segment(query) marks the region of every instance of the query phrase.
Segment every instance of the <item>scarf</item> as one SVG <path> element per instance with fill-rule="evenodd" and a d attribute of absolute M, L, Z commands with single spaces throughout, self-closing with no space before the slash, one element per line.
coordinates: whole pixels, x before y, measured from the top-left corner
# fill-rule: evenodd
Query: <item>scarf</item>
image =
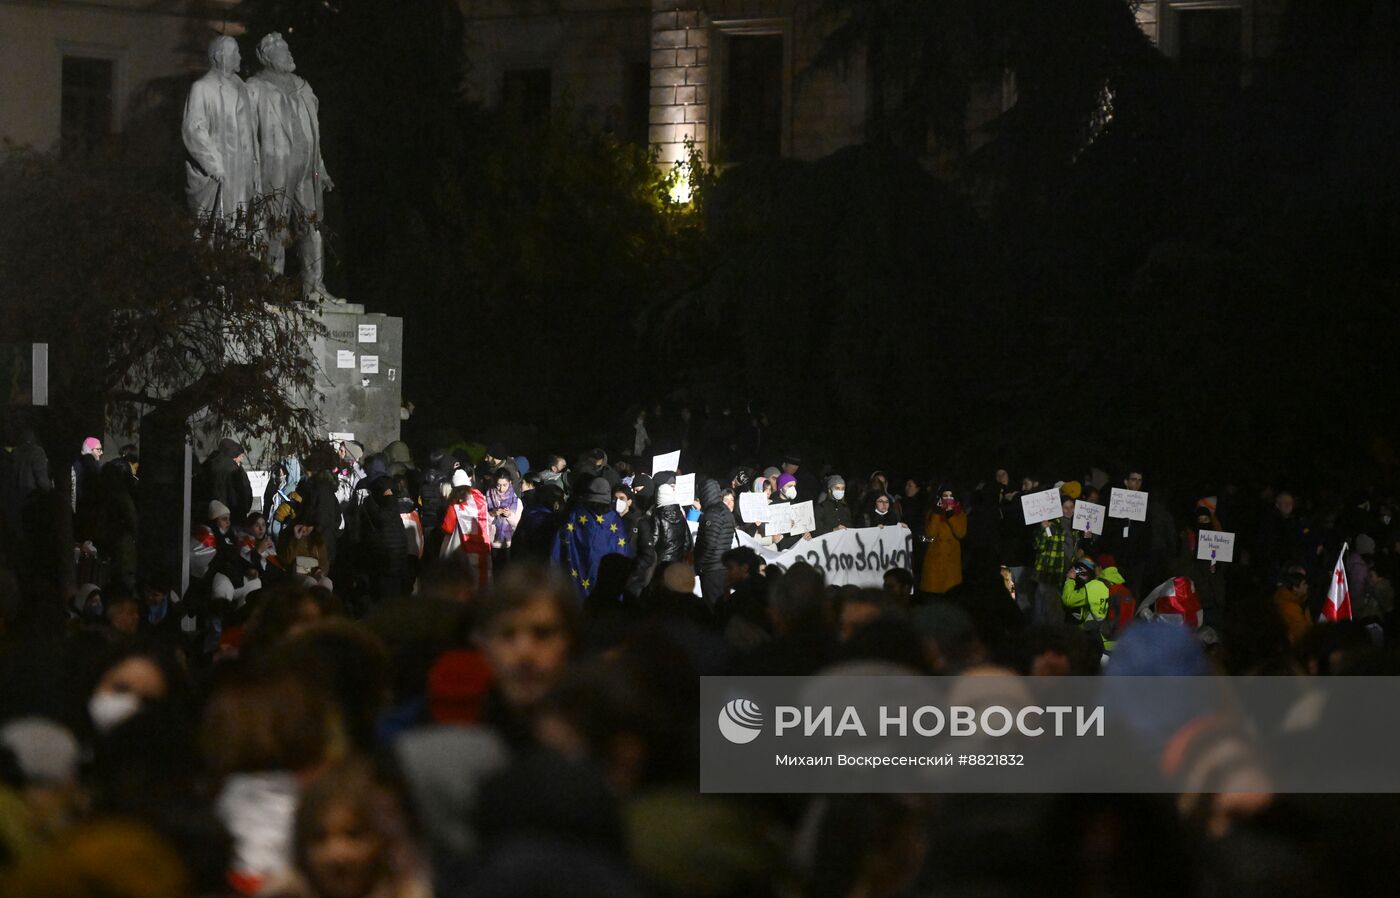
<path fill-rule="evenodd" d="M 506 509 L 509 513 L 513 513 L 518 502 L 513 486 L 507 486 L 506 492 L 502 494 L 494 487 L 487 493 L 487 506 L 488 512 L 494 512 L 498 509 Z M 498 517 L 492 515 L 496 528 L 496 540 L 507 545 L 513 538 L 513 526 L 508 515 Z"/>

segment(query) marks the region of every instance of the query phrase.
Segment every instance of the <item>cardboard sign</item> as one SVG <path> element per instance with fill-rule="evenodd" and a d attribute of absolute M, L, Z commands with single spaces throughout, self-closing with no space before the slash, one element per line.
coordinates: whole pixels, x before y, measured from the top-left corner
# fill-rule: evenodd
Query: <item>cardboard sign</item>
<path fill-rule="evenodd" d="M 675 472 L 679 468 L 680 450 L 659 455 L 653 457 L 651 473 L 654 476 L 659 473 L 668 471 Z"/>
<path fill-rule="evenodd" d="M 1106 510 L 1104 506 L 1082 500 L 1078 500 L 1076 504 L 1072 527 L 1076 531 L 1088 531 L 1096 535 L 1102 535 L 1104 531 L 1105 515 Z"/>
<path fill-rule="evenodd" d="M 360 358 L 360 374 L 377 374 L 379 370 L 379 358 L 375 355 L 362 355 Z"/>
<path fill-rule="evenodd" d="M 765 534 L 769 536 L 781 534 L 786 535 L 792 531 L 793 523 L 793 511 L 791 503 L 772 503 L 768 508 L 769 516 L 765 530 Z"/>
<path fill-rule="evenodd" d="M 357 326 L 357 343 L 373 343 L 377 342 L 377 325 L 373 324 L 361 324 Z"/>
<path fill-rule="evenodd" d="M 354 369 L 356 361 L 356 357 L 354 352 L 350 350 L 337 350 L 336 357 L 336 365 L 337 369 Z"/>
<path fill-rule="evenodd" d="M 1114 518 L 1118 518 L 1140 522 L 1146 520 L 1147 514 L 1148 492 L 1112 488 L 1108 516 Z"/>
<path fill-rule="evenodd" d="M 333 443 L 347 442 L 355 440 L 355 434 L 350 432 L 328 432 L 328 440 Z"/>
<path fill-rule="evenodd" d="M 1021 500 L 1025 524 L 1038 524 L 1044 521 L 1051 520 L 1063 516 L 1063 511 L 1058 490 L 1053 488 L 1034 493 L 1022 495 Z"/>
<path fill-rule="evenodd" d="M 696 474 L 677 475 L 675 487 L 676 501 L 679 506 L 686 507 L 692 505 L 695 499 Z"/>
<path fill-rule="evenodd" d="M 1233 556 L 1236 537 L 1234 533 L 1221 531 L 1200 530 L 1199 535 L 1196 559 L 1214 562 L 1233 562 Z"/>
<path fill-rule="evenodd" d="M 742 520 L 747 523 L 762 523 L 768 521 L 770 504 L 768 496 L 764 493 L 744 492 L 739 495 L 739 509 Z"/>
<path fill-rule="evenodd" d="M 813 501 L 809 500 L 791 504 L 793 519 L 792 528 L 789 533 L 795 535 L 814 531 L 816 527 Z"/>

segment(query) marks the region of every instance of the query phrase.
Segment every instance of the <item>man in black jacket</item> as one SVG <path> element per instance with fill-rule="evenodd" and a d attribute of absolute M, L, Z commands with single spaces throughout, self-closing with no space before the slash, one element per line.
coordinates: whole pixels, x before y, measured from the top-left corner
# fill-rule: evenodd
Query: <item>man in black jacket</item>
<path fill-rule="evenodd" d="M 376 601 L 398 598 L 404 593 L 408 551 L 407 535 L 401 515 L 411 509 L 411 502 L 395 495 L 393 480 L 382 474 L 369 483 L 367 500 L 360 506 L 362 544 L 366 552 L 365 562 L 370 576 L 372 598 Z"/>
<path fill-rule="evenodd" d="M 246 460 L 244 448 L 236 441 L 230 438 L 220 440 L 217 450 L 206 460 L 206 468 L 210 501 L 219 501 L 228 508 L 234 520 L 242 520 L 252 509 L 252 493 L 251 484 L 243 465 Z"/>
<path fill-rule="evenodd" d="M 732 548 L 736 527 L 733 512 L 725 503 L 723 490 L 717 481 L 707 478 L 700 482 L 697 492 L 703 510 L 695 542 L 695 568 L 700 580 L 702 595 L 709 608 L 714 609 L 726 595 L 726 571 L 723 561 L 724 554 Z"/>
<path fill-rule="evenodd" d="M 639 596 L 645 592 L 656 572 L 672 562 L 685 561 L 693 549 L 693 539 L 683 510 L 675 501 L 675 473 L 665 472 L 654 480 L 655 506 L 639 520 L 634 545 L 637 550 L 637 564 L 626 586 L 629 594 Z M 650 501 L 650 488 L 636 498 L 643 503 Z"/>

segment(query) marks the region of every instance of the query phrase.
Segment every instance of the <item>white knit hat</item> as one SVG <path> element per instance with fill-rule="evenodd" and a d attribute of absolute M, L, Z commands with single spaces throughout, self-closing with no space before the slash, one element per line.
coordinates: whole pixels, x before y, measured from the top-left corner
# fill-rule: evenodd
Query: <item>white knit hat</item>
<path fill-rule="evenodd" d="M 225 504 L 218 500 L 212 500 L 208 507 L 207 520 L 212 521 L 220 517 L 231 516 L 231 511 Z"/>
<path fill-rule="evenodd" d="M 452 474 L 451 484 L 454 488 L 466 486 L 471 486 L 471 480 L 470 476 L 465 470 L 458 468 Z"/>

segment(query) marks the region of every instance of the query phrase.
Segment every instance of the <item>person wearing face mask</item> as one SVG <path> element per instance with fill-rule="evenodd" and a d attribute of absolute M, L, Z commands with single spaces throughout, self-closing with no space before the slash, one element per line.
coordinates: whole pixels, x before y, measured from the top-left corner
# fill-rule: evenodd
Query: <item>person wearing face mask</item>
<path fill-rule="evenodd" d="M 723 556 L 733 545 L 735 530 L 734 516 L 730 507 L 725 501 L 724 491 L 716 480 L 704 478 L 696 490 L 703 509 L 695 542 L 695 569 L 699 578 L 704 601 L 712 611 L 721 603 L 727 593 Z"/>
<path fill-rule="evenodd" d="M 687 524 L 684 512 L 676 502 L 675 491 L 675 474 L 667 472 L 655 478 L 655 506 L 639 520 L 637 538 L 637 565 L 628 582 L 628 591 L 637 596 L 646 591 L 657 571 L 674 562 L 687 560 L 693 549 L 693 536 Z"/>
<path fill-rule="evenodd" d="M 122 651 L 108 659 L 101 669 L 93 686 L 87 706 L 88 716 L 98 736 L 104 736 L 135 715 L 146 705 L 175 700 L 182 686 L 179 664 L 169 653 L 149 645 L 141 645 Z"/>
<path fill-rule="evenodd" d="M 823 498 L 816 503 L 814 511 L 816 527 L 814 535 L 821 536 L 835 531 L 847 529 L 853 525 L 853 517 L 850 504 L 846 500 L 846 485 L 843 477 L 834 474 L 826 479 L 826 492 Z"/>
<path fill-rule="evenodd" d="M 1172 575 L 1190 577 L 1200 598 L 1204 615 L 1203 624 L 1219 629 L 1223 621 L 1226 585 L 1225 568 L 1208 560 L 1197 559 L 1197 552 L 1201 531 L 1224 530 L 1216 514 L 1216 497 L 1205 497 L 1197 502 L 1191 524 L 1182 531 L 1179 539 L 1180 551 L 1172 568 Z"/>
<path fill-rule="evenodd" d="M 907 527 L 901 520 L 893 499 L 888 493 L 874 495 L 860 518 L 860 526 L 865 528 L 895 526 Z"/>
<path fill-rule="evenodd" d="M 926 515 L 924 530 L 924 541 L 928 546 L 923 562 L 920 587 L 922 592 L 937 595 L 945 594 L 962 584 L 962 559 L 961 542 L 967 534 L 967 517 L 951 489 L 945 487 L 937 490 L 938 502 Z"/>

